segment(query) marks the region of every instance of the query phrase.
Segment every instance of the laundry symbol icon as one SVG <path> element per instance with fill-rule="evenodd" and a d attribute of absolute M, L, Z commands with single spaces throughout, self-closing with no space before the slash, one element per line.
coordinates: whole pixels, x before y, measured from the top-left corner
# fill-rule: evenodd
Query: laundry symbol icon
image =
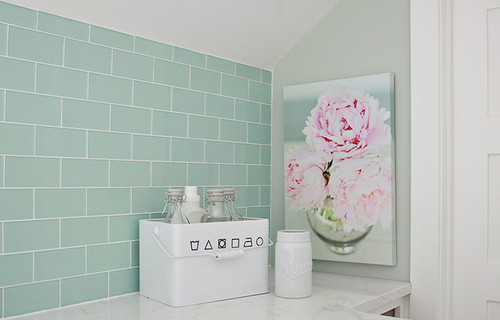
<path fill-rule="evenodd" d="M 218 249 L 225 249 L 226 247 L 226 239 L 218 239 Z"/>
<path fill-rule="evenodd" d="M 240 246 L 240 239 L 238 238 L 233 238 L 231 241 L 231 247 L 234 248 L 239 248 Z"/>
<path fill-rule="evenodd" d="M 252 239 L 251 237 L 247 237 L 245 241 L 243 246 L 246 247 L 252 247 Z"/>
<path fill-rule="evenodd" d="M 258 237 L 256 240 L 256 245 L 258 246 L 262 246 L 264 242 L 263 238 L 262 237 Z"/>
<path fill-rule="evenodd" d="M 207 240 L 204 250 L 212 250 L 213 248 L 209 240 Z"/>
<path fill-rule="evenodd" d="M 197 240 L 195 241 L 190 241 L 191 252 L 192 251 L 197 251 L 199 248 L 199 241 Z"/>

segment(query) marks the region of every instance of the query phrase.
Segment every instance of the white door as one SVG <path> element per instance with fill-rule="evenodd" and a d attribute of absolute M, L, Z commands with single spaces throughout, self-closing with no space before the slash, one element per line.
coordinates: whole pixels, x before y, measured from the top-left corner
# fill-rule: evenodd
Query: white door
<path fill-rule="evenodd" d="M 500 320 L 500 0 L 454 0 L 453 5 L 453 129 L 454 138 L 453 198 L 453 319 L 495 319 Z"/>

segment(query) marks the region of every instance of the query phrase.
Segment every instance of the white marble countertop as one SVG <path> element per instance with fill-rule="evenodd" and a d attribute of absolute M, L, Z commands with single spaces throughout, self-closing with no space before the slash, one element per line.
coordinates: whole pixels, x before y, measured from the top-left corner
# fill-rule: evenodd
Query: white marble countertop
<path fill-rule="evenodd" d="M 159 320 L 165 319 L 174 320 L 194 319 L 213 320 L 225 319 L 238 320 L 324 320 L 328 319 L 349 320 L 353 319 L 372 320 L 395 319 L 373 314 L 366 313 L 372 310 L 410 294 L 412 286 L 406 282 L 347 276 L 327 273 L 313 272 L 313 296 L 305 299 L 285 299 L 274 296 L 273 280 L 270 286 L 270 293 L 242 298 L 228 300 L 186 307 L 174 308 L 143 297 L 137 293 L 59 309 L 18 317 L 14 317 L 9 319 L 42 320 Z M 270 269 L 270 280 L 272 274 L 275 270 Z"/>

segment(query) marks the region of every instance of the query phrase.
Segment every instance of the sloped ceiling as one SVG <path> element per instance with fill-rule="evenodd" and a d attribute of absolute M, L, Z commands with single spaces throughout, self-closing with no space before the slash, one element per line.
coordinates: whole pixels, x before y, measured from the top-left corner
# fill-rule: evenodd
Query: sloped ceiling
<path fill-rule="evenodd" d="M 131 0 L 5 0 L 8 2 L 108 28 L 228 59 L 268 69 L 272 69 L 293 47 L 306 34 L 340 1 L 337 0 Z"/>

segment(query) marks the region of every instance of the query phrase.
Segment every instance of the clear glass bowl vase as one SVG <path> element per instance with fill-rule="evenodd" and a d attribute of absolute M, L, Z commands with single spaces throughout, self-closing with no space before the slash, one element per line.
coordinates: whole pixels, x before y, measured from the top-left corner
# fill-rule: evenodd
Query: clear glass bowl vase
<path fill-rule="evenodd" d="M 371 226 L 366 227 L 364 231 L 357 230 L 343 225 L 342 221 L 334 216 L 332 211 L 326 209 L 317 208 L 306 211 L 308 221 L 313 231 L 326 245 L 329 250 L 337 254 L 344 255 L 350 254 L 354 252 L 357 244 L 365 238 L 371 230 Z"/>

